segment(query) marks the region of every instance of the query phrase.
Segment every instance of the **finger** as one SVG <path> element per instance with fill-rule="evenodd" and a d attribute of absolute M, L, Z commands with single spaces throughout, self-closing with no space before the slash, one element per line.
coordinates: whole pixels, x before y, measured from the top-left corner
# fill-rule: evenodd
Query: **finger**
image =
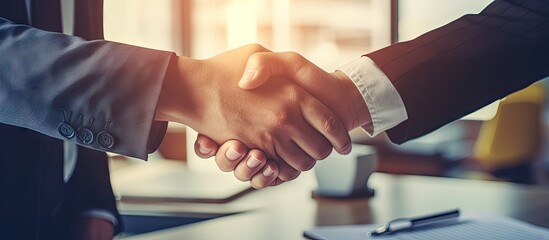
<path fill-rule="evenodd" d="M 351 152 L 352 148 L 352 142 L 349 133 L 340 120 L 322 103 L 314 98 L 310 97 L 303 101 L 300 107 L 304 118 L 310 125 L 328 139 L 328 140 L 337 152 L 341 154 L 347 154 Z M 300 140 L 301 145 L 305 143 Z"/>
<path fill-rule="evenodd" d="M 296 126 L 296 129 L 291 130 L 291 137 L 295 144 L 312 158 L 318 160 L 324 159 L 329 156 L 333 148 L 332 145 L 327 138 L 320 133 L 314 128 L 306 122 L 303 118 L 302 121 L 297 123 L 302 123 L 301 126 Z"/>
<path fill-rule="evenodd" d="M 240 161 L 243 159 L 247 152 L 247 147 L 239 141 L 235 140 L 229 140 L 222 145 L 219 149 L 216 155 L 215 160 L 220 170 L 227 172 L 233 171 Z"/>
<path fill-rule="evenodd" d="M 284 181 L 290 181 L 296 178 L 300 175 L 301 172 L 290 166 L 288 163 L 281 159 L 276 159 L 275 161 L 278 165 L 279 172 L 278 174 L 278 178 L 282 179 Z"/>
<path fill-rule="evenodd" d="M 253 188 L 258 189 L 264 188 L 269 186 L 276 180 L 279 173 L 279 169 L 277 164 L 273 161 L 269 160 L 264 166 L 261 170 L 261 171 L 256 174 L 251 178 L 250 183 Z"/>
<path fill-rule="evenodd" d="M 300 172 L 309 170 L 316 164 L 316 160 L 303 151 L 299 146 L 292 141 L 286 141 L 279 143 L 276 147 L 276 152 L 280 159 L 279 163 L 283 161 L 283 162 L 287 163 L 290 167 Z M 287 181 L 292 179 L 283 179 L 283 180 Z M 281 171 L 281 175 L 284 173 Z"/>
<path fill-rule="evenodd" d="M 201 134 L 198 134 L 197 138 L 194 145 L 194 150 L 196 154 L 200 157 L 205 159 L 208 158 L 215 156 L 216 153 L 219 147 L 219 145 L 214 141 L 208 137 Z"/>
<path fill-rule="evenodd" d="M 249 181 L 254 175 L 260 171 L 267 162 L 265 155 L 262 151 L 255 149 L 251 149 L 248 153 L 244 159 L 237 165 L 234 171 L 234 174 L 236 178 L 242 181 Z"/>
<path fill-rule="evenodd" d="M 312 158 L 316 160 L 321 160 L 329 156 L 333 148 L 331 143 L 320 133 L 312 127 L 303 119 L 301 126 L 295 126 L 295 129 L 290 130 L 290 134 L 291 138 L 295 145 Z M 309 166 L 304 166 L 298 167 L 298 165 L 290 164 L 290 165 L 298 170 L 303 171 L 306 169 L 308 170 Z M 284 158 L 285 161 L 291 160 Z M 296 157 L 292 158 L 295 159 Z"/>

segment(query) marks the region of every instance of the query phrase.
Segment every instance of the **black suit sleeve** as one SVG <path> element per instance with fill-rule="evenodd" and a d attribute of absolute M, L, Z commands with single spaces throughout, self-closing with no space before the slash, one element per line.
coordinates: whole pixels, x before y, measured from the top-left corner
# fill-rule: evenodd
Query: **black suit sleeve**
<path fill-rule="evenodd" d="M 377 51 L 367 54 L 391 80 L 404 102 L 409 119 L 387 132 L 392 142 L 399 143 L 421 136 L 509 94 L 525 87 L 549 75 L 549 0 L 496 0 L 479 14 L 466 15 L 442 27 L 427 33 L 411 41 L 399 43 Z"/>

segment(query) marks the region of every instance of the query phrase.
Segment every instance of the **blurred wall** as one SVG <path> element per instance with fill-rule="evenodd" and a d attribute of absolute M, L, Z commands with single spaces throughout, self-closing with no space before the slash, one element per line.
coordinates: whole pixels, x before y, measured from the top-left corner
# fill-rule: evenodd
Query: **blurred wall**
<path fill-rule="evenodd" d="M 177 0 L 104 0 L 104 18 L 105 38 L 109 40 L 162 50 L 181 52 L 181 42 L 183 41 L 180 37 L 180 25 L 177 7 L 181 1 Z"/>
<path fill-rule="evenodd" d="M 399 41 L 404 41 L 412 39 L 428 31 L 446 24 L 466 14 L 477 13 L 487 6 L 493 0 L 399 0 Z"/>

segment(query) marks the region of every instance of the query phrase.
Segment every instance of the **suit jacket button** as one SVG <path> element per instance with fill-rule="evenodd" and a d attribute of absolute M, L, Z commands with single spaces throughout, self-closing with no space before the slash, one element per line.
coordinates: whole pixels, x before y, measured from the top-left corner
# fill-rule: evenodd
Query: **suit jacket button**
<path fill-rule="evenodd" d="M 105 131 L 101 131 L 97 136 L 97 143 L 101 149 L 111 149 L 114 145 L 114 137 L 109 133 Z"/>
<path fill-rule="evenodd" d="M 94 136 L 92 131 L 88 128 L 84 127 L 80 127 L 77 131 L 77 137 L 83 144 L 87 144 L 88 145 L 92 143 L 94 139 Z"/>
<path fill-rule="evenodd" d="M 75 136 L 75 132 L 73 127 L 69 124 L 67 122 L 63 122 L 58 125 L 58 131 L 61 135 L 62 136 L 66 138 L 66 139 L 70 139 L 74 137 Z"/>

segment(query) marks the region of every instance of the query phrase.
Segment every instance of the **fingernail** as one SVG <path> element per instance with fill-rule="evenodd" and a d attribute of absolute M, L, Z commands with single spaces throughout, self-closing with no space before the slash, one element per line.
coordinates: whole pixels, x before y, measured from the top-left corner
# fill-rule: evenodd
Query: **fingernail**
<path fill-rule="evenodd" d="M 253 80 L 253 78 L 256 72 L 256 70 L 246 70 L 243 74 L 243 75 L 239 82 L 239 86 L 243 86 L 242 85 L 247 83 Z"/>
<path fill-rule="evenodd" d="M 247 166 L 252 169 L 255 168 L 261 164 L 261 161 L 256 158 L 257 157 L 251 156 L 248 160 L 247 162 Z"/>
<path fill-rule="evenodd" d="M 274 173 L 274 172 L 270 167 L 266 167 L 266 168 L 263 172 L 262 174 L 266 177 L 269 177 L 273 175 Z"/>
<path fill-rule="evenodd" d="M 226 155 L 227 158 L 232 161 L 238 160 L 242 155 L 243 154 L 241 154 L 236 151 L 232 149 L 228 149 L 225 155 Z"/>
<path fill-rule="evenodd" d="M 201 154 L 207 155 L 207 154 L 211 153 L 212 150 L 210 149 L 205 148 L 201 146 L 200 147 L 199 145 L 198 150 Z"/>

